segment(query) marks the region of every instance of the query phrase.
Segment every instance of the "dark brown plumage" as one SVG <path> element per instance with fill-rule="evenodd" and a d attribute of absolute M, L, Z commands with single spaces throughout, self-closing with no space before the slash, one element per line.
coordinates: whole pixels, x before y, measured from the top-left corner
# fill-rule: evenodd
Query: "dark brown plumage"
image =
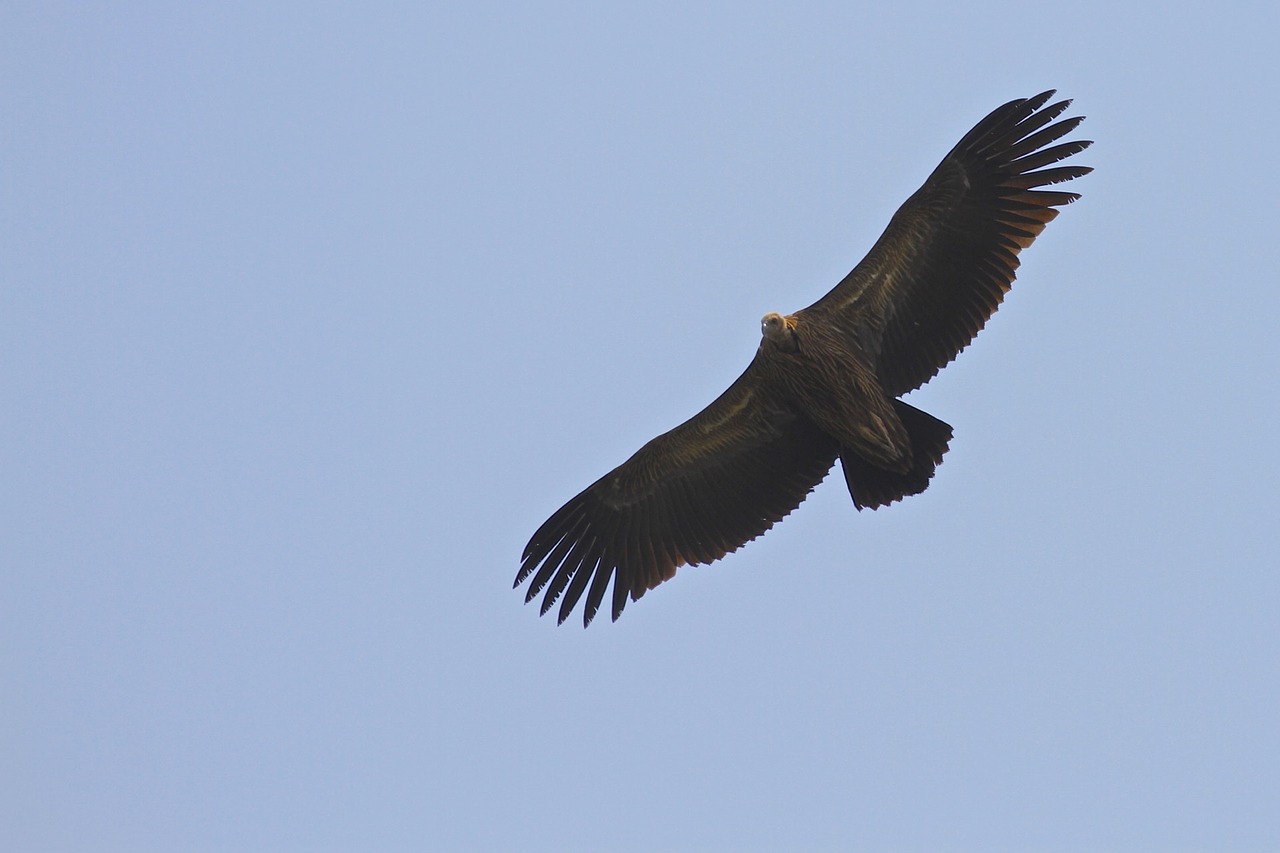
<path fill-rule="evenodd" d="M 1050 104 L 1051 91 L 1000 106 L 968 132 L 916 193 L 902 205 L 868 255 L 828 294 L 795 315 L 766 314 L 759 349 L 749 367 L 720 397 L 692 419 L 647 443 L 636 454 L 564 505 L 541 526 L 526 546 L 515 585 L 530 579 L 526 602 L 543 590 L 542 614 L 560 600 L 558 619 L 562 623 L 585 593 L 584 625 L 591 623 L 613 578 L 612 617 L 616 620 L 627 602 L 673 576 L 680 565 L 711 563 L 756 537 L 797 507 L 839 458 L 855 506 L 877 508 L 924 490 L 947 449 L 953 431 L 947 424 L 895 398 L 923 385 L 967 346 L 1001 302 L 1015 276 L 1019 254 L 1077 194 L 1037 189 L 1088 174 L 1089 166 L 1050 166 L 1089 147 L 1090 141 L 1055 143 L 1082 122 L 1082 116 L 1055 121 L 1071 102 Z"/>

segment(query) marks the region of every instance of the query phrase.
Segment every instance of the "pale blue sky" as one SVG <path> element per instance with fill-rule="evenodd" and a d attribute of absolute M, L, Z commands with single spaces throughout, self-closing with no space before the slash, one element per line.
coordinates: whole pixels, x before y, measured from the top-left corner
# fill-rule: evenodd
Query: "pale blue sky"
<path fill-rule="evenodd" d="M 0 8 L 0 561 L 0 848 L 15 850 L 1256 850 L 1280 848 L 1280 593 L 1275 396 L 1280 385 L 1276 13 L 1242 5 L 1157 14 L 1138 4 L 350 4 L 39 4 Z M 974 122 L 1000 103 L 1054 86 L 1074 101 L 1095 171 L 1025 259 L 1011 297 L 971 348 L 911 401 L 956 427 L 951 449 L 927 493 L 885 510 L 856 513 L 837 472 L 771 533 L 711 567 L 687 568 L 611 623 L 553 625 L 510 588 L 524 541 L 564 500 L 723 391 L 753 355 L 761 314 L 809 305 L 860 259 L 898 206 Z"/>

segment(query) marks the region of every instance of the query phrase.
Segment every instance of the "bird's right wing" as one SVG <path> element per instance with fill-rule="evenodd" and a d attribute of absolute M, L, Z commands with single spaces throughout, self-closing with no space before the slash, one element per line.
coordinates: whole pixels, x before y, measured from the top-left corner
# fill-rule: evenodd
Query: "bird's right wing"
<path fill-rule="evenodd" d="M 602 602 L 610 579 L 614 578 L 612 618 L 617 620 L 629 598 L 638 600 L 647 590 L 672 577 L 679 565 L 711 563 L 758 536 L 796 508 L 829 471 L 837 455 L 838 445 L 809 421 L 773 399 L 759 379 L 759 357 L 718 399 L 692 419 L 651 441 L 625 462 L 568 502 L 540 527 L 525 548 L 515 586 L 532 576 L 525 601 L 530 601 L 545 587 L 541 609 L 543 615 L 563 596 L 558 618 L 562 623 L 585 593 L 584 625 L 589 624 Z"/>
<path fill-rule="evenodd" d="M 1050 91 L 1028 99 L 1015 100 L 993 111 L 962 138 L 918 191 L 901 206 L 869 254 L 834 289 L 800 315 L 824 315 L 826 322 L 845 327 L 867 350 L 885 392 L 893 398 L 921 386 L 968 345 L 1002 301 L 1016 274 L 1019 252 L 1030 245 L 1063 206 L 1078 198 L 1077 194 L 1041 188 L 1088 174 L 1092 169 L 1079 165 L 1052 165 L 1089 147 L 1090 141 L 1057 142 L 1081 122 L 1083 117 L 1056 120 L 1071 103 L 1065 100 L 1045 106 L 1054 93 Z"/>

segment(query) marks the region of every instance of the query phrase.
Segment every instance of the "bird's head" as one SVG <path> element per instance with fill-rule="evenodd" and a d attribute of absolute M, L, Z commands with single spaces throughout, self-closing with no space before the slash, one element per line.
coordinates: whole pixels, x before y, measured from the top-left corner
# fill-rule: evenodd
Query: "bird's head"
<path fill-rule="evenodd" d="M 762 318 L 761 327 L 763 342 L 768 342 L 785 352 L 794 352 L 798 350 L 798 339 L 795 331 L 797 323 L 796 318 L 790 315 L 786 316 L 771 311 Z"/>

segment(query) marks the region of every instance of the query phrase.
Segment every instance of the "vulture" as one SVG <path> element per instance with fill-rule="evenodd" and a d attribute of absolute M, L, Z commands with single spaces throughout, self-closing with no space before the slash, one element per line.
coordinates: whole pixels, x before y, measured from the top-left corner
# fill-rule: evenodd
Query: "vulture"
<path fill-rule="evenodd" d="M 1090 166 L 1055 165 L 1090 146 L 1090 140 L 1060 142 L 1084 117 L 1060 118 L 1071 101 L 1051 102 L 1053 91 L 1003 104 L 976 124 L 896 213 L 864 259 L 825 296 L 794 314 L 769 313 L 762 318 L 760 343 L 751 364 L 727 390 L 693 418 L 654 439 L 560 508 L 534 534 L 524 550 L 514 586 L 528 581 L 526 603 L 543 591 L 542 615 L 560 601 L 559 624 L 585 596 L 583 626 L 594 618 L 612 581 L 611 614 L 615 621 L 628 603 L 673 576 L 680 565 L 710 564 L 759 536 L 797 507 L 839 460 L 855 508 L 880 508 L 926 489 L 952 438 L 952 426 L 898 399 L 929 381 L 967 346 L 998 307 L 1014 280 L 1020 254 L 1077 194 L 1042 188 L 1087 175 Z"/>

